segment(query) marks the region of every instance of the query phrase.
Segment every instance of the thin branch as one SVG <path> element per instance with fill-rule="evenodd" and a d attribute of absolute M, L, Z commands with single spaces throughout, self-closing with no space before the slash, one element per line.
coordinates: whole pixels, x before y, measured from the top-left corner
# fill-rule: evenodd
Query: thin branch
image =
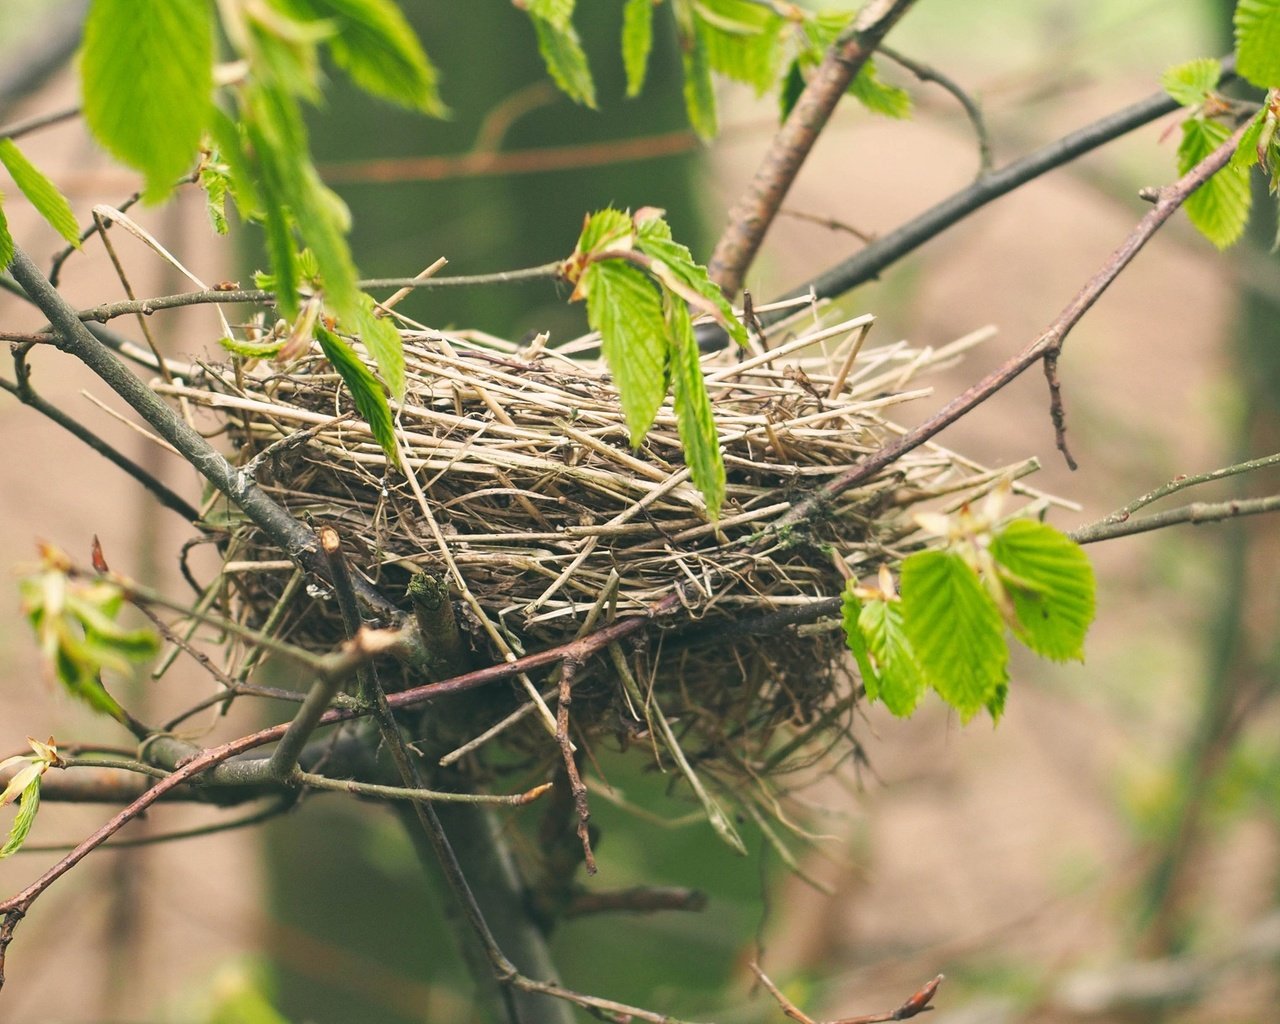
<path fill-rule="evenodd" d="M 25 404 L 44 415 L 123 471 L 154 496 L 161 505 L 177 513 L 190 524 L 200 518 L 198 511 L 184 499 L 140 465 L 104 441 L 100 437 L 47 401 L 29 387 L 23 388 L 0 377 L 0 388 L 12 394 Z"/>
<path fill-rule="evenodd" d="M 769 149 L 747 189 L 730 210 L 728 224 L 716 246 L 708 264 L 709 276 L 730 296 L 737 294 L 768 230 L 794 180 L 842 96 L 889 30 L 910 8 L 915 0 L 883 0 L 866 6 L 850 27 L 841 33 L 811 77 L 780 130 L 774 135 Z"/>
<path fill-rule="evenodd" d="M 1101 522 L 1107 524 L 1124 522 L 1142 508 L 1176 492 L 1206 483 L 1273 466 L 1280 465 L 1280 452 L 1200 474 L 1190 475 L 1183 474 L 1135 499 L 1127 505 L 1106 516 Z"/>
<path fill-rule="evenodd" d="M 882 271 L 981 208 L 1034 179 L 1180 108 L 1177 102 L 1161 91 L 1040 147 L 1024 157 L 986 175 L 919 214 L 816 277 L 779 297 L 778 302 L 811 296 L 819 300 L 837 297 L 854 288 L 877 278 Z M 703 351 L 723 348 L 728 338 L 717 323 L 702 323 L 695 329 Z M 766 328 L 788 316 L 789 307 L 760 314 Z M 1233 77 L 1234 57 L 1223 57 L 1224 82 Z"/>
<path fill-rule="evenodd" d="M 878 52 L 909 71 L 921 82 L 936 84 L 952 95 L 960 104 L 974 131 L 978 145 L 979 161 L 978 180 L 989 173 L 994 165 L 989 132 L 979 104 L 955 81 L 935 67 L 913 59 L 883 44 L 878 47 Z"/>
<path fill-rule="evenodd" d="M 81 109 L 78 105 L 47 114 L 33 116 L 0 128 L 0 139 L 15 139 L 50 126 L 70 120 L 78 116 Z"/>
<path fill-rule="evenodd" d="M 1252 515 L 1267 514 L 1280 511 L 1280 494 L 1254 499 L 1237 499 L 1216 503 L 1199 502 L 1138 518 L 1116 521 L 1105 519 L 1072 532 L 1068 535 L 1079 544 L 1086 544 L 1186 524 L 1199 525 Z"/>
<path fill-rule="evenodd" d="M 257 483 L 233 467 L 208 441 L 182 420 L 157 395 L 123 365 L 81 322 L 76 312 L 50 284 L 23 250 L 16 250 L 9 271 L 44 314 L 61 339 L 59 347 L 80 359 L 115 391 L 218 490 L 228 497 L 296 564 L 324 579 L 328 570 L 313 532 L 274 500 Z M 360 580 L 357 591 L 366 605 L 391 622 L 399 616 L 393 604 L 375 588 Z"/>
<path fill-rule="evenodd" d="M 937 434 L 1001 389 L 1036 362 L 1060 352 L 1067 335 L 1158 229 L 1192 193 L 1228 162 L 1244 129 L 1240 128 L 1220 146 L 1173 184 L 1161 189 L 1159 200 L 1049 326 L 1022 351 L 955 398 L 926 421 L 798 503 L 779 521 L 778 528 L 807 519 L 840 494 L 870 478 Z"/>
<path fill-rule="evenodd" d="M 481 794 L 400 787 L 333 778 L 300 770 L 294 777 L 298 783 L 311 788 L 334 792 L 342 792 L 385 800 L 444 803 L 487 804 L 511 806 L 524 806 L 536 800 L 552 788 L 550 783 L 541 784 L 521 793 L 507 794 Z"/>
<path fill-rule="evenodd" d="M 893 1011 L 843 1018 L 831 1024 L 885 1024 L 909 1019 L 932 1010 L 930 1003 L 944 979 L 944 975 L 939 974 L 923 986 Z M 791 1002 L 763 971 L 756 962 L 749 965 L 757 977 L 774 998 L 787 1016 L 801 1024 L 817 1024 Z"/>
<path fill-rule="evenodd" d="M 583 782 L 577 764 L 574 749 L 569 735 L 570 725 L 569 711 L 572 700 L 572 688 L 581 662 L 566 658 L 561 664 L 561 674 L 558 691 L 558 702 L 556 718 L 556 738 L 560 749 L 578 820 L 577 831 L 582 846 L 585 865 L 589 874 L 597 874 L 597 868 L 591 845 L 589 830 L 590 811 L 588 803 L 587 788 Z"/>
<path fill-rule="evenodd" d="M 236 830 L 258 824 L 287 812 L 297 801 L 291 794 L 287 799 L 274 802 L 265 808 L 232 820 L 167 832 L 150 834 L 130 839 L 116 839 L 103 844 L 102 849 L 113 850 L 155 845 L 202 837 L 223 832 Z M 39 844 L 25 843 L 17 853 L 60 853 L 74 849 L 74 844 Z"/>

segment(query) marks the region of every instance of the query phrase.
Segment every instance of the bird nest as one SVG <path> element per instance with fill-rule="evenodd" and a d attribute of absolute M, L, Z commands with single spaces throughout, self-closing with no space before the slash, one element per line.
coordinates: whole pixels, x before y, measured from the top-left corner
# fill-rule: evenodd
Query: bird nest
<path fill-rule="evenodd" d="M 659 735 L 678 740 L 684 760 L 713 772 L 726 766 L 752 772 L 796 762 L 775 753 L 804 746 L 776 740 L 778 727 L 844 731 L 854 707 L 855 682 L 843 675 L 842 638 L 836 623 L 781 627 L 842 590 L 850 576 L 866 576 L 926 543 L 911 514 L 921 505 L 955 507 L 1034 464 L 992 472 L 936 445 L 921 446 L 854 488 L 815 504 L 802 520 L 787 514 L 902 433 L 884 417 L 892 407 L 927 392 L 911 387 L 920 372 L 954 360 L 988 332 L 979 332 L 938 349 L 863 345 L 872 317 L 813 326 L 763 350 L 718 353 L 703 360 L 728 475 L 724 506 L 715 520 L 692 483 L 670 403 L 637 447 L 628 438 L 616 389 L 602 363 L 535 344 L 524 348 L 477 334 L 405 333 L 408 391 L 394 410 L 403 467 L 391 466 L 333 369 L 315 352 L 288 367 L 200 364 L 185 378 L 156 388 L 214 413 L 260 484 L 299 518 L 338 529 L 353 567 L 402 607 L 407 582 L 425 572 L 446 588 L 463 637 L 463 670 L 562 644 L 616 618 L 645 611 L 675 592 L 686 607 L 639 641 L 613 648 L 579 669 L 573 693 L 573 726 L 578 740 L 630 742 L 662 720 Z M 224 519 L 224 582 L 246 622 L 271 625 L 297 644 L 330 649 L 344 636 L 341 618 L 313 585 L 310 598 L 289 583 L 294 571 L 247 520 Z M 544 731 L 548 680 L 522 679 L 485 697 L 447 744 L 446 761 L 497 750 L 557 756 Z"/>

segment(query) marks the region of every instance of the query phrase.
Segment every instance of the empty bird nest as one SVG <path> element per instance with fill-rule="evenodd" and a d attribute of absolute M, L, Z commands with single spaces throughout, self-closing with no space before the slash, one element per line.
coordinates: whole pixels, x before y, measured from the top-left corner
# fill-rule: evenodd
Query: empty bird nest
<path fill-rule="evenodd" d="M 745 352 L 721 351 L 703 359 L 728 476 L 723 509 L 714 521 L 689 475 L 670 402 L 637 448 L 630 444 L 615 388 L 603 364 L 588 354 L 591 338 L 558 350 L 536 342 L 527 348 L 474 333 L 404 333 L 408 386 L 403 403 L 392 402 L 405 471 L 390 465 L 333 369 L 315 352 L 288 366 L 202 363 L 156 389 L 219 418 L 243 464 L 254 458 L 256 480 L 298 518 L 337 529 L 353 568 L 403 607 L 407 582 L 424 572 L 443 583 L 462 631 L 465 670 L 558 645 L 677 593 L 685 606 L 642 637 L 596 657 L 577 672 L 572 704 L 574 737 L 592 743 L 635 740 L 663 718 L 658 735 L 678 740 L 683 759 L 709 772 L 795 765 L 805 745 L 776 739 L 777 728 L 843 733 L 851 720 L 856 681 L 843 674 L 842 636 L 835 622 L 781 627 L 819 600 L 838 596 L 850 576 L 867 577 L 928 542 L 913 520 L 913 510 L 954 508 L 1035 464 L 991 471 L 933 444 L 918 447 L 866 482 L 811 507 L 814 513 L 794 522 L 788 513 L 902 433 L 884 417 L 893 406 L 926 393 L 914 383 L 921 372 L 950 362 L 990 332 L 979 331 L 938 349 L 864 344 L 872 316 L 825 326 L 805 307 L 802 326 Z M 216 523 L 226 560 L 222 581 L 241 618 L 305 646 L 329 650 L 343 638 L 342 618 L 317 587 L 298 588 L 293 568 L 250 523 L 229 516 Z M 524 678 L 478 692 L 465 725 L 446 743 L 456 760 L 559 756 L 546 734 L 545 690 L 554 680 Z M 383 675 L 388 689 L 426 681 L 391 665 Z M 662 738 L 637 744 L 663 763 Z M 1019 486 L 1027 504 L 1048 500 Z"/>

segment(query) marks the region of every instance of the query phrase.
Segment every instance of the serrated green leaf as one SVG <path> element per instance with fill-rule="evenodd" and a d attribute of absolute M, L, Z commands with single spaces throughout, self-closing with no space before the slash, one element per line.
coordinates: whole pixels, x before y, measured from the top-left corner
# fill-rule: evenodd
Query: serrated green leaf
<path fill-rule="evenodd" d="M 632 445 L 637 447 L 643 442 L 666 395 L 668 343 L 666 337 L 667 328 L 658 289 L 641 270 L 620 260 L 607 260 L 590 264 L 583 273 L 578 290 L 585 295 L 589 325 L 601 333 L 603 354 L 615 380 Z"/>
<path fill-rule="evenodd" d="M 1184 206 L 1193 225 L 1219 249 L 1226 249 L 1240 238 L 1247 223 L 1251 205 L 1251 191 L 1247 174 L 1228 166 L 1215 174 L 1188 198 Z M 1179 173 L 1185 174 L 1229 138 L 1232 130 L 1218 122 L 1194 117 L 1183 122 L 1181 140 L 1177 154 Z"/>
<path fill-rule="evenodd" d="M 406 386 L 403 340 L 390 317 L 380 317 L 375 314 L 375 303 L 371 297 L 366 296 L 360 316 L 356 320 L 356 332 L 373 359 L 392 396 L 402 402 Z"/>
<path fill-rule="evenodd" d="M 902 602 L 887 600 L 870 600 L 863 606 L 859 619 L 859 626 L 869 650 L 879 669 L 878 689 L 874 695 L 868 687 L 868 697 L 882 700 L 889 711 L 897 717 L 908 717 L 913 713 L 924 693 L 927 681 L 919 665 L 904 628 Z"/>
<path fill-rule="evenodd" d="M 867 697 L 872 700 L 878 699 L 880 688 L 879 676 L 871 661 L 869 648 L 860 623 L 860 617 L 864 607 L 863 601 L 853 592 L 858 581 L 850 579 L 842 596 L 842 624 L 847 647 L 853 654 L 859 670 Z"/>
<path fill-rule="evenodd" d="M 960 555 L 946 551 L 923 551 L 912 555 L 903 562 L 900 582 L 905 631 L 921 669 L 940 696 L 957 710 L 964 722 L 999 697 L 999 687 L 1006 682 L 1008 653 L 1000 612 L 974 571 Z"/>
<path fill-rule="evenodd" d="M 565 30 L 570 27 L 576 4 L 576 0 L 524 0 L 523 4 L 517 4 L 524 7 L 528 14 L 550 24 L 558 30 Z"/>
<path fill-rule="evenodd" d="M 768 6 L 745 0 L 701 0 L 694 9 L 701 23 L 702 35 L 706 46 L 708 63 L 715 72 L 753 87 L 758 96 L 763 95 L 776 80 L 781 54 L 781 33 L 787 22 Z"/>
<path fill-rule="evenodd" d="M 905 119 L 911 116 L 913 107 L 911 97 L 905 90 L 882 81 L 879 77 L 877 68 L 872 60 L 867 60 L 849 85 L 847 92 L 871 112 L 897 119 Z"/>
<path fill-rule="evenodd" d="M 0 193 L 0 269 L 7 268 L 12 261 L 15 252 L 14 243 L 8 225 L 7 218 L 3 209 L 3 195 Z"/>
<path fill-rule="evenodd" d="M 1095 583 L 1091 563 L 1080 546 L 1047 524 L 1023 519 L 1012 522 L 997 534 L 991 543 L 990 552 L 1001 569 L 1006 590 L 1012 600 L 1019 624 L 1017 635 L 1035 653 L 1056 661 L 1083 660 L 1085 638 L 1095 612 Z"/>
<path fill-rule="evenodd" d="M 1228 166 L 1232 170 L 1243 174 L 1259 162 L 1258 146 L 1263 134 L 1266 110 L 1260 110 L 1250 121 Z"/>
<path fill-rule="evenodd" d="M 93 0 L 87 15 L 80 61 L 84 117 L 95 138 L 117 159 L 142 171 L 146 179 L 144 198 L 150 203 L 164 199 L 193 163 L 212 110 L 214 45 L 212 12 L 208 0 Z"/>
<path fill-rule="evenodd" d="M 350 215 L 341 199 L 323 184 L 309 154 L 307 135 L 298 101 L 282 88 L 259 86 L 245 90 L 245 129 L 257 163 L 265 210 L 265 224 L 272 268 L 279 280 L 278 298 L 287 316 L 296 315 L 298 278 L 293 233 L 295 228 L 303 247 L 311 250 L 316 260 L 327 306 L 337 317 L 352 322 L 359 314 L 362 300 L 355 267 L 345 235 Z"/>
<path fill-rule="evenodd" d="M 726 478 L 714 416 L 699 358 L 699 349 L 694 335 L 688 307 L 684 300 L 664 292 L 663 307 L 671 346 L 670 363 L 678 430 L 693 483 L 704 497 L 710 519 L 717 518 L 725 496 Z"/>
<path fill-rule="evenodd" d="M 625 212 L 610 207 L 589 215 L 585 220 L 584 225 L 575 249 L 575 253 L 596 253 L 614 249 L 628 248 L 632 246 L 635 227 L 631 217 Z"/>
<path fill-rule="evenodd" d="M 718 119 L 711 64 L 707 50 L 706 33 L 701 21 L 694 21 L 690 27 L 680 26 L 680 43 L 683 72 L 683 94 L 690 125 L 698 136 L 705 140 L 713 138 L 718 130 Z"/>
<path fill-rule="evenodd" d="M 534 15 L 533 19 L 539 50 L 549 74 L 558 87 L 574 101 L 592 109 L 597 107 L 594 81 L 591 74 L 586 54 L 573 24 L 568 23 L 562 28 L 550 21 Z"/>
<path fill-rule="evenodd" d="M 1161 76 L 1161 85 L 1172 98 L 1183 106 L 1192 107 L 1202 104 L 1210 91 L 1216 88 L 1221 76 L 1221 65 L 1218 60 L 1211 58 L 1201 58 L 1167 68 Z"/>
<path fill-rule="evenodd" d="M 0 139 L 0 159 L 19 188 L 37 211 L 62 238 L 77 249 L 81 247 L 78 224 L 67 199 L 50 180 L 31 164 L 10 138 Z"/>
<path fill-rule="evenodd" d="M 389 0 L 286 0 L 283 5 L 294 17 L 327 23 L 333 29 L 324 39 L 336 64 L 349 74 L 352 80 L 368 93 L 434 116 L 443 117 L 448 113 L 438 93 L 438 74 L 399 6 Z"/>
<path fill-rule="evenodd" d="M 226 213 L 226 199 L 230 185 L 230 180 L 226 164 L 217 161 L 214 156 L 201 169 L 198 184 L 204 193 L 206 213 L 215 232 L 220 235 L 226 235 L 230 229 Z"/>
<path fill-rule="evenodd" d="M 1238 73 L 1253 84 L 1266 89 L 1280 87 L 1280 0 L 1238 0 L 1234 17 Z"/>
<path fill-rule="evenodd" d="M 370 427 L 371 432 L 393 465 L 399 464 L 394 432 L 394 423 L 385 392 L 375 376 L 342 338 L 322 326 L 316 326 L 316 336 L 325 355 L 347 385 L 357 409 Z"/>
<path fill-rule="evenodd" d="M 648 60 L 652 48 L 653 34 L 653 0 L 627 0 L 624 10 L 621 48 L 626 78 L 626 96 L 633 97 L 639 95 L 645 82 Z"/>
<path fill-rule="evenodd" d="M 673 239 L 669 226 L 663 217 L 653 215 L 636 224 L 636 248 L 660 263 L 685 287 L 697 295 L 717 313 L 717 319 L 734 341 L 743 346 L 748 344 L 747 328 L 735 315 L 731 306 L 721 290 L 710 278 L 705 267 L 695 262 L 689 249 Z"/>
<path fill-rule="evenodd" d="M 0 849 L 0 859 L 5 859 L 18 851 L 27 839 L 39 808 L 42 776 L 36 775 L 23 790 L 19 807 L 5 843 Z"/>

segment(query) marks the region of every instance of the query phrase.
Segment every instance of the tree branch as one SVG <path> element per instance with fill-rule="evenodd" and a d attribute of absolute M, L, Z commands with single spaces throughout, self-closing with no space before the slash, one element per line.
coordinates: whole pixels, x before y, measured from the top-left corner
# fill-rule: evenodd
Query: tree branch
<path fill-rule="evenodd" d="M 737 295 L 767 231 L 796 177 L 843 94 L 887 33 L 912 5 L 915 0 L 878 0 L 865 6 L 853 24 L 839 36 L 813 74 L 780 130 L 776 133 L 752 181 L 729 213 L 729 221 L 708 262 L 709 275 L 728 296 Z"/>
<path fill-rule="evenodd" d="M 60 339 L 59 347 L 80 359 L 142 417 L 218 490 L 234 503 L 295 563 L 323 579 L 327 577 L 327 566 L 318 548 L 314 533 L 270 497 L 248 474 L 236 469 L 199 434 L 178 417 L 157 395 L 132 373 L 87 329 L 75 311 L 52 286 L 23 250 L 17 248 L 9 271 L 47 318 Z M 362 601 L 390 622 L 398 618 L 398 611 L 390 601 L 362 579 L 355 582 Z"/>
<path fill-rule="evenodd" d="M 843 492 L 867 480 L 937 434 L 1001 389 L 1036 362 L 1059 353 L 1068 334 L 1159 228 L 1192 193 L 1228 162 L 1243 131 L 1243 127 L 1176 182 L 1161 189 L 1158 201 L 1048 327 L 1022 351 L 955 398 L 921 425 L 903 435 L 897 442 L 882 449 L 794 506 L 779 522 L 779 529 L 805 519 Z"/>

